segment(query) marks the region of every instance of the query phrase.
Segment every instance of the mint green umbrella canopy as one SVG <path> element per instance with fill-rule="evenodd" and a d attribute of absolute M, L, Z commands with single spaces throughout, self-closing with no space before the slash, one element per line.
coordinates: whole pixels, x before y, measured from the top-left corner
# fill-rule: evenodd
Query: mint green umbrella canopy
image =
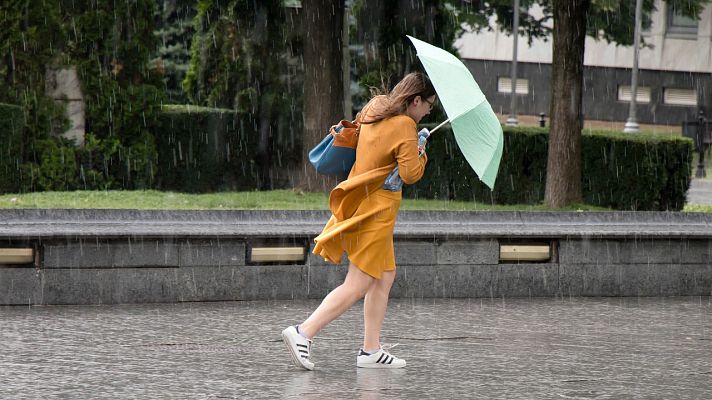
<path fill-rule="evenodd" d="M 448 117 L 458 145 L 465 158 L 480 178 L 491 190 L 494 186 L 503 150 L 503 135 L 501 125 L 488 102 L 467 67 L 453 54 L 412 37 L 408 36 L 417 50 L 417 54 L 436 90 L 439 99 Z"/>

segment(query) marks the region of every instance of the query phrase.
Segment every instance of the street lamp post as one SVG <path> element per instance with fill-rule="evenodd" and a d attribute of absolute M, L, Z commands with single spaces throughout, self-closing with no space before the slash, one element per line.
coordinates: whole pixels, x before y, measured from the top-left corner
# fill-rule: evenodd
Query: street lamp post
<path fill-rule="evenodd" d="M 629 116 L 624 127 L 624 132 L 629 133 L 634 133 L 639 132 L 639 127 L 636 116 L 637 94 L 638 66 L 639 62 L 640 34 L 642 22 L 641 20 L 642 8 L 642 0 L 636 0 L 635 18 L 634 37 L 634 55 L 631 82 L 631 96 L 629 112 Z"/>
<path fill-rule="evenodd" d="M 512 60 L 511 83 L 511 92 L 510 115 L 505 123 L 510 126 L 514 126 L 518 125 L 518 122 L 516 110 L 516 97 L 517 75 L 517 63 L 518 41 L 519 15 L 519 0 L 514 0 L 513 19 L 513 27 L 512 31 L 513 35 L 513 55 Z"/>
<path fill-rule="evenodd" d="M 700 110 L 698 116 L 698 122 L 696 136 L 696 141 L 699 158 L 696 172 L 695 177 L 698 178 L 705 178 L 706 176 L 704 156 L 705 146 L 706 125 L 706 121 L 702 110 Z"/>

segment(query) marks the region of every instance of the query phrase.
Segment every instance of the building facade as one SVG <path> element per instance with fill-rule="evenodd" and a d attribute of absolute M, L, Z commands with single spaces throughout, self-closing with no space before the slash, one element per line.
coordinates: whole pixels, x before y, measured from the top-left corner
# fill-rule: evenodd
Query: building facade
<path fill-rule="evenodd" d="M 649 124 L 678 125 L 687 120 L 696 120 L 699 110 L 708 118 L 712 117 L 712 21 L 712 5 L 705 6 L 698 21 L 680 15 L 663 1 L 657 0 L 651 26 L 641 34 L 646 46 L 640 49 L 636 116 L 639 122 Z M 632 46 L 622 46 L 587 37 L 584 58 L 584 76 L 583 107 L 585 120 L 625 121 L 628 116 L 631 93 L 631 74 L 634 50 Z M 496 112 L 507 115 L 510 111 L 513 38 L 498 29 L 493 22 L 491 32 L 466 33 L 455 44 Z M 552 51 L 552 40 L 535 40 L 529 45 L 526 37 L 519 37 L 516 91 L 518 114 L 536 115 L 549 112 Z M 528 12 L 535 15 L 542 11 L 534 6 Z"/>

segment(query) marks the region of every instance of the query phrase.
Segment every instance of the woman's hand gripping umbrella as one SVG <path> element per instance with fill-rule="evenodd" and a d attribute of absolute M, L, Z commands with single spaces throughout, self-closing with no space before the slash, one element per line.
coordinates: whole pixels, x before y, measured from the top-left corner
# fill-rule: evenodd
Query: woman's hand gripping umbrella
<path fill-rule="evenodd" d="M 453 54 L 412 37 L 408 36 L 416 49 L 418 56 L 435 88 L 439 99 L 447 115 L 448 119 L 430 132 L 431 134 L 449 121 L 459 148 L 470 165 L 485 184 L 492 190 L 495 182 L 503 150 L 503 135 L 501 125 L 488 102 L 467 67 Z"/>

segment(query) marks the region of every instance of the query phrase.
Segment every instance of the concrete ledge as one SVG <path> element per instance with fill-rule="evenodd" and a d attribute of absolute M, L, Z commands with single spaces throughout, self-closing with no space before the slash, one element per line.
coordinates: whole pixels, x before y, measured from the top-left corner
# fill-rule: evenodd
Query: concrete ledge
<path fill-rule="evenodd" d="M 33 248 L 38 255 L 31 264 L 0 266 L 0 304 L 87 304 L 321 298 L 344 280 L 347 262 L 344 256 L 341 266 L 330 265 L 312 254 L 289 265 L 249 265 L 246 260 L 250 244 L 284 244 L 313 247 L 312 238 L 320 232 L 329 215 L 321 211 L 152 211 L 130 210 L 0 210 L 0 248 Z M 712 291 L 712 216 L 705 214 L 608 212 L 600 213 L 406 212 L 401 212 L 395 234 L 397 278 L 392 291 L 393 297 L 452 297 L 655 296 L 711 295 Z M 549 261 L 538 263 L 500 262 L 499 251 L 501 243 L 550 242 L 553 253 Z"/>
<path fill-rule="evenodd" d="M 0 210 L 0 238 L 105 237 L 165 237 L 170 236 L 222 238 L 231 237 L 314 236 L 320 233 L 329 216 L 328 211 L 257 211 L 245 210 L 223 211 L 101 210 L 22 210 Z M 548 238 L 552 237 L 581 238 L 708 238 L 712 237 L 712 214 L 664 212 L 460 212 L 400 211 L 395 232 L 396 237 L 420 238 L 431 239 L 435 237 L 505 237 Z"/>

